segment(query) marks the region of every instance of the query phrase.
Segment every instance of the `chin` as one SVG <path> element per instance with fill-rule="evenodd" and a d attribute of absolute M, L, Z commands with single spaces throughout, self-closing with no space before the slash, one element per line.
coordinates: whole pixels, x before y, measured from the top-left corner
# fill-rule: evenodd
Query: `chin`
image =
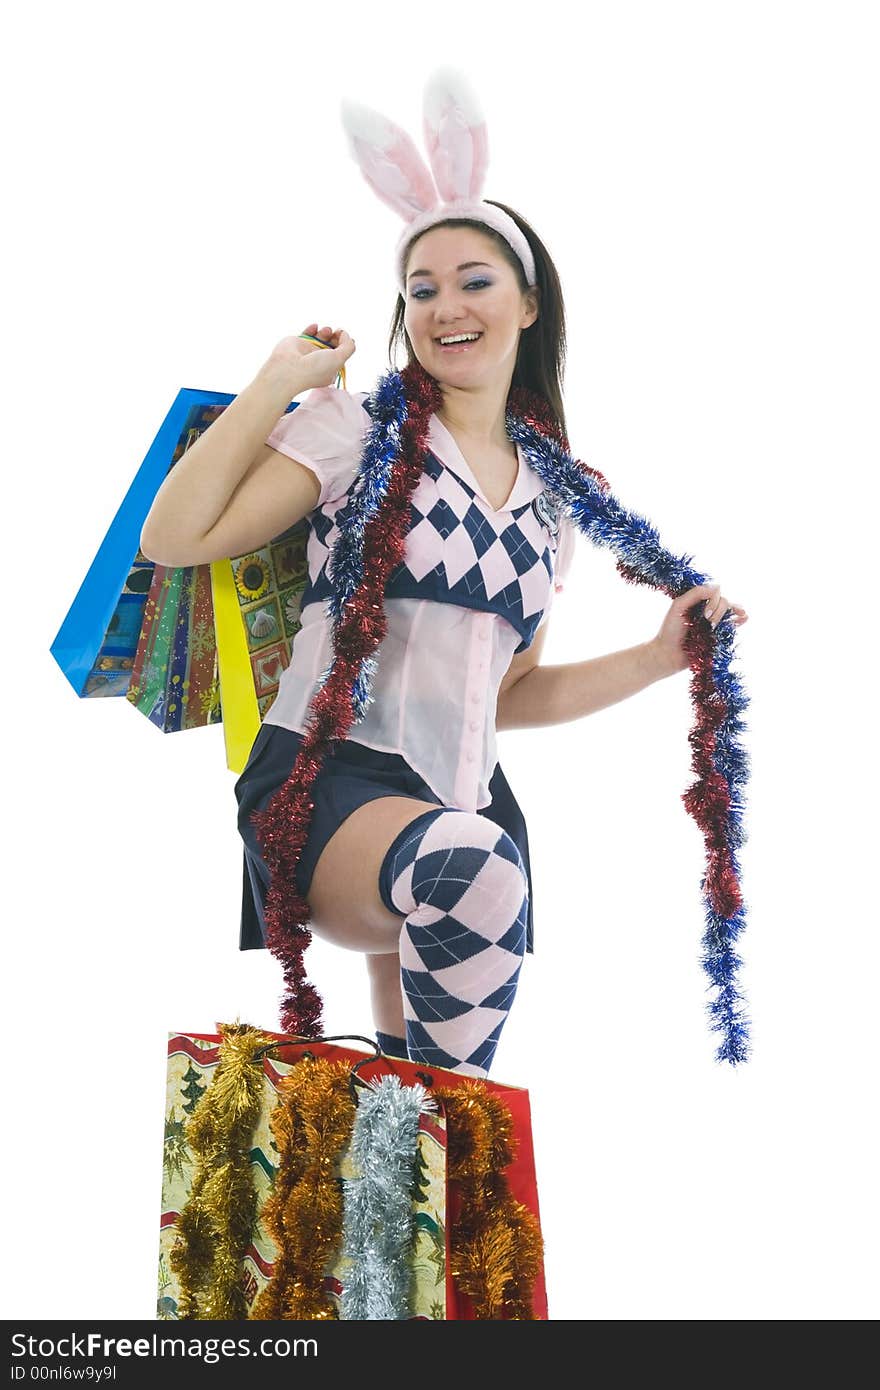
<path fill-rule="evenodd" d="M 480 363 L 479 370 L 475 370 L 472 362 L 466 366 L 454 357 L 446 361 L 438 360 L 431 343 L 425 352 L 414 351 L 417 360 L 425 372 L 441 384 L 448 382 L 453 385 L 460 386 L 478 382 L 484 376 L 488 363 Z"/>

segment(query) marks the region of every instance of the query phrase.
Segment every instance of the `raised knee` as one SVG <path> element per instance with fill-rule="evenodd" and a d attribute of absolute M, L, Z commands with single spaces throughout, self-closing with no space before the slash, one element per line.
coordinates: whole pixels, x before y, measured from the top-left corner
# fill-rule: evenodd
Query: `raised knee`
<path fill-rule="evenodd" d="M 486 816 L 457 809 L 444 809 L 434 820 L 425 826 L 424 837 L 420 854 L 436 849 L 472 849 L 484 855 L 494 853 L 526 873 L 518 847 L 506 831 Z"/>
<path fill-rule="evenodd" d="M 383 864 L 384 894 L 395 910 L 406 915 L 415 908 L 431 912 L 438 922 L 443 913 L 460 922 L 494 919 L 525 925 L 528 911 L 528 877 L 519 849 L 507 832 L 486 817 L 460 810 L 442 809 L 435 816 L 426 818 L 412 833 L 402 835 Z"/>

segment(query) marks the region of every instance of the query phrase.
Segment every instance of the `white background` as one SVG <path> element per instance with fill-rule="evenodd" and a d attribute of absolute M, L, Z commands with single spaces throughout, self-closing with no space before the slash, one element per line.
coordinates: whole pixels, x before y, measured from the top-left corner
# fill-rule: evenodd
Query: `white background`
<path fill-rule="evenodd" d="M 154 1317 L 166 1036 L 236 1018 L 276 1029 L 281 973 L 271 954 L 238 951 L 242 851 L 220 726 L 166 738 L 124 700 L 77 700 L 48 650 L 132 478 L 180 387 L 241 391 L 279 338 L 313 321 L 345 326 L 359 342 L 347 386 L 366 391 L 385 367 L 397 219 L 368 189 L 346 149 L 337 103 L 343 95 L 381 109 L 421 140 L 422 81 L 433 67 L 452 62 L 476 85 L 489 124 L 490 168 L 484 192 L 521 210 L 545 241 L 563 277 L 571 342 L 565 398 L 572 448 L 751 616 L 737 638 L 738 667 L 751 701 L 746 741 L 752 763 L 742 867 L 749 922 L 741 944 L 755 1055 L 739 1069 L 715 1062 L 700 955 L 702 838 L 679 800 L 689 783 L 690 700 L 685 672 L 586 720 L 501 736 L 501 760 L 529 821 L 534 871 L 536 940 L 492 1075 L 531 1090 L 552 1318 L 581 1320 L 862 1319 L 876 1316 L 877 911 L 874 873 L 877 391 L 878 384 L 877 7 L 850 3 L 453 4 L 423 11 L 408 4 L 83 4 L 19 8 L 3 56 L 4 160 L 5 607 L 5 1220 L 6 1318 Z M 552 618 L 545 661 L 571 662 L 646 640 L 659 628 L 668 600 L 621 582 L 610 554 L 580 544 L 572 579 Z M 331 1033 L 373 1031 L 362 958 L 315 942 L 307 956 Z"/>

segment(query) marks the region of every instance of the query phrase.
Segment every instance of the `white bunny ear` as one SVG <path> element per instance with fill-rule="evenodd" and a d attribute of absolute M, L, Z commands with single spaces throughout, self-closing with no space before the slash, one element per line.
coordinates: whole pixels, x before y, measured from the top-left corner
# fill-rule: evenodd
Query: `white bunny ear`
<path fill-rule="evenodd" d="M 438 202 L 438 194 L 430 173 L 411 139 L 402 128 L 376 111 L 344 99 L 341 104 L 342 121 L 348 137 L 350 151 L 367 182 L 381 200 L 408 221 L 436 206 Z"/>
<path fill-rule="evenodd" d="M 427 81 L 424 97 L 424 137 L 436 185 L 445 202 L 480 199 L 488 163 L 488 138 L 486 124 L 475 93 L 463 75 L 457 69 L 447 67 L 436 70 Z"/>

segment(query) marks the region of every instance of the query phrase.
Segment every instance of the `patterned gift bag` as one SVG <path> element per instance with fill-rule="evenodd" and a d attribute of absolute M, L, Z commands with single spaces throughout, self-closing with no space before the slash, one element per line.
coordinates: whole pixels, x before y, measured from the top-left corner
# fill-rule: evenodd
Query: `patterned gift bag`
<path fill-rule="evenodd" d="M 189 1196 L 195 1164 L 186 1140 L 186 1123 L 211 1082 L 220 1057 L 220 1036 L 173 1034 L 169 1036 L 157 1317 L 174 1320 L 178 1315 L 179 1280 L 170 1263 L 178 1217 Z M 418 1139 L 418 1186 L 413 1199 L 416 1235 L 413 1259 L 412 1316 L 418 1318 L 446 1318 L 446 1257 L 445 1234 L 446 1182 L 446 1140 L 444 1115 L 421 1115 Z M 302 1048 L 296 1048 L 291 1062 L 266 1057 L 263 1062 L 263 1097 L 250 1148 L 251 1175 L 260 1210 L 272 1188 L 278 1168 L 278 1150 L 268 1121 L 277 1102 L 279 1081 L 302 1061 Z M 257 1217 L 241 1263 L 241 1281 L 248 1310 L 272 1277 L 277 1248 Z M 337 1307 L 342 1295 L 345 1260 L 338 1249 L 325 1270 L 323 1287 Z M 354 1064 L 366 1055 L 326 1044 L 310 1043 L 307 1050 L 317 1056 L 344 1059 Z M 356 1169 L 348 1143 L 338 1163 L 338 1176 L 344 1180 L 354 1178 Z"/>
<path fill-rule="evenodd" d="M 220 686 L 223 696 L 223 718 L 228 768 L 242 772 L 262 721 L 276 697 L 281 674 L 290 663 L 292 639 L 301 627 L 301 601 L 308 577 L 306 551 L 309 527 L 304 518 L 256 551 L 210 565 Z"/>
<path fill-rule="evenodd" d="M 392 1075 L 405 1087 L 424 1086 L 434 1108 L 419 1115 L 412 1190 L 408 1317 L 420 1319 L 462 1319 L 504 1315 L 480 1302 L 479 1293 L 486 1281 L 477 1257 L 487 1229 L 478 1230 L 480 1214 L 473 1206 L 473 1193 L 494 1184 L 464 1172 L 475 1145 L 462 1128 L 457 1145 L 460 1155 L 449 1167 L 450 1117 L 464 1127 L 464 1112 L 473 1106 L 495 1105 L 513 1128 L 516 1150 L 502 1177 L 508 1217 L 513 1212 L 513 1225 L 485 1211 L 495 1233 L 516 1235 L 526 1217 L 533 1240 L 530 1258 L 520 1263 L 526 1275 L 528 1312 L 510 1315 L 547 1319 L 527 1091 L 488 1082 L 474 1083 L 454 1073 L 432 1067 L 430 1073 L 407 1061 L 376 1056 L 323 1040 L 292 1043 L 281 1035 L 236 1025 L 218 1025 L 218 1034 L 173 1034 L 169 1035 L 157 1316 L 161 1319 L 221 1316 L 284 1316 L 265 1312 L 279 1253 L 264 1219 L 277 1184 L 285 1183 L 285 1153 L 279 1153 L 279 1099 L 293 1070 L 315 1060 L 338 1065 L 348 1079 L 352 1068 L 367 1085 Z M 232 1280 L 225 1303 L 216 1303 L 219 1258 L 214 1257 L 215 1271 L 203 1280 L 194 1312 L 181 1295 L 182 1247 L 191 1265 L 193 1244 L 181 1241 L 180 1228 L 191 1208 L 199 1163 L 191 1142 L 193 1117 L 217 1076 L 227 1037 L 246 1032 L 262 1053 L 253 1063 L 253 1116 L 247 1127 L 247 1200 L 252 1201 L 236 1246 L 225 1252 L 227 1278 Z M 344 1296 L 350 1262 L 338 1237 L 319 1270 L 316 1293 L 323 1311 L 303 1316 L 345 1317 Z M 350 1134 L 343 1141 L 334 1164 L 335 1179 L 345 1191 L 359 1174 Z M 228 1186 L 230 1176 L 223 1164 L 217 1179 Z M 460 1182 L 453 1169 L 465 1159 Z M 459 1221 L 470 1244 L 458 1238 Z"/>
<path fill-rule="evenodd" d="M 236 397 L 227 393 L 181 389 L 177 395 L 132 482 L 51 645 L 50 651 L 79 698 L 123 696 L 165 733 L 223 722 L 228 767 L 240 774 L 262 720 L 276 697 L 280 675 L 289 663 L 292 639 L 300 626 L 301 599 L 307 580 L 306 548 L 308 528 L 305 518 L 253 552 L 194 567 L 168 567 L 149 560 L 140 549 L 140 534 L 153 502 L 169 471 Z"/>

